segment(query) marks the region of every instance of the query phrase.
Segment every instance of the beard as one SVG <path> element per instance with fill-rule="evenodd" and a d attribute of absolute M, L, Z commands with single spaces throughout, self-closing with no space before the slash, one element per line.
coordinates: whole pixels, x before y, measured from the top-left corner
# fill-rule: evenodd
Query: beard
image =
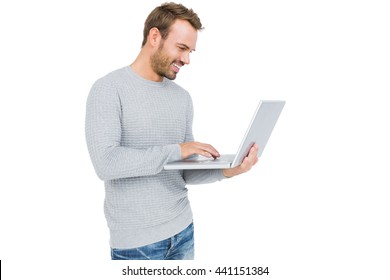
<path fill-rule="evenodd" d="M 154 72 L 159 75 L 159 76 L 169 78 L 167 79 L 174 80 L 176 77 L 176 73 L 171 69 L 171 65 L 176 61 L 174 60 L 173 60 L 164 53 L 163 49 L 164 43 L 162 42 L 158 49 L 151 57 L 151 66 Z"/>

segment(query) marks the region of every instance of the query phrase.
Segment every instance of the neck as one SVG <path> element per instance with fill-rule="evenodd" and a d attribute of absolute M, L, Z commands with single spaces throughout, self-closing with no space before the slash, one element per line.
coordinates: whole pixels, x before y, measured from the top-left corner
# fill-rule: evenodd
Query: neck
<path fill-rule="evenodd" d="M 154 72 L 151 66 L 150 57 L 150 55 L 146 55 L 142 49 L 141 51 L 137 57 L 134 61 L 130 66 L 135 73 L 136 73 L 145 79 L 148 80 L 156 82 L 161 82 L 163 81 L 163 77 Z"/>

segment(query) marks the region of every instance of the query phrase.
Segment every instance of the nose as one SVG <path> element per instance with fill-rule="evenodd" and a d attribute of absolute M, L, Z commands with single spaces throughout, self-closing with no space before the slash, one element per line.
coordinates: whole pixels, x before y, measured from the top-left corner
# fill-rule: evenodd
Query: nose
<path fill-rule="evenodd" d="M 189 64 L 190 62 L 190 53 L 188 52 L 184 52 L 181 57 L 181 61 L 185 64 Z"/>

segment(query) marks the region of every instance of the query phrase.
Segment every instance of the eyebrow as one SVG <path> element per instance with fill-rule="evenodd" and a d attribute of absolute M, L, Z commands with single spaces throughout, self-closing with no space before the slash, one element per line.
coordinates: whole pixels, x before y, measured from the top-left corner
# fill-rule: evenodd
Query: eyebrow
<path fill-rule="evenodd" d="M 196 50 L 194 49 L 192 49 L 187 45 L 183 43 L 177 43 L 177 45 L 185 48 L 188 50 L 192 51 L 191 52 Z"/>

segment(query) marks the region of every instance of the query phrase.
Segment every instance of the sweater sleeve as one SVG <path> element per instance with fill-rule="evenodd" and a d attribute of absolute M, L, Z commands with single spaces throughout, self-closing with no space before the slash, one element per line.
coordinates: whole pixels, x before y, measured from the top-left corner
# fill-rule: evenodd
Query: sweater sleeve
<path fill-rule="evenodd" d="M 121 102 L 115 87 L 107 80 L 99 79 L 92 87 L 87 100 L 85 131 L 87 144 L 92 163 L 99 178 L 105 181 L 123 178 L 154 175 L 162 171 L 164 165 L 168 162 L 181 159 L 181 150 L 179 144 L 174 144 L 162 146 L 155 146 L 145 149 L 136 149 L 126 146 L 121 146 Z"/>
<path fill-rule="evenodd" d="M 226 178 L 223 174 L 223 169 L 208 169 L 206 170 L 183 170 L 183 177 L 187 184 L 204 184 L 216 182 Z M 185 142 L 190 142 L 194 141 L 192 130 L 193 116 L 193 107 L 191 99 L 189 105 L 187 112 L 187 129 L 186 133 Z"/>

